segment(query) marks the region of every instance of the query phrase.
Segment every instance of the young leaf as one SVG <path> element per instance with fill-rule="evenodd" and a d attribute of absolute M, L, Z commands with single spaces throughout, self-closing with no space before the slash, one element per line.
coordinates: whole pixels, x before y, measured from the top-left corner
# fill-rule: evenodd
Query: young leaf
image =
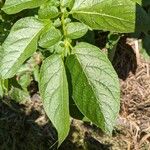
<path fill-rule="evenodd" d="M 9 91 L 9 96 L 14 100 L 19 103 L 22 102 L 24 102 L 30 100 L 30 96 L 28 92 L 15 87 L 11 87 L 13 88 Z"/>
<path fill-rule="evenodd" d="M 46 0 L 6 0 L 6 1 L 2 9 L 5 13 L 10 14 L 14 14 L 19 12 L 25 9 L 34 8 L 38 7 L 43 4 Z"/>
<path fill-rule="evenodd" d="M 56 27 L 51 27 L 49 30 L 42 34 L 40 39 L 39 42 L 39 46 L 44 48 L 48 48 L 54 45 L 61 40 L 62 36 L 61 32 L 59 32 L 61 31 L 55 28 Z"/>
<path fill-rule="evenodd" d="M 38 14 L 39 18 L 46 19 L 54 18 L 58 16 L 59 14 L 59 12 L 57 7 L 52 5 L 51 2 L 46 2 L 48 3 L 44 3 L 43 6 L 42 4 L 38 12 Z"/>
<path fill-rule="evenodd" d="M 108 49 L 108 57 L 111 62 L 113 61 L 116 51 L 118 43 L 118 42 L 120 39 L 120 35 L 119 34 L 109 33 L 108 37 L 108 41 L 106 45 L 107 51 Z"/>
<path fill-rule="evenodd" d="M 65 7 L 72 8 L 73 4 L 75 0 L 60 0 L 61 6 Z"/>
<path fill-rule="evenodd" d="M 58 132 L 58 137 L 59 145 L 62 143 L 68 134 L 70 126 L 69 115 L 69 101 L 68 90 L 68 86 L 65 69 L 64 66 L 62 59 L 60 55 L 52 55 L 46 59 L 42 65 L 40 75 L 40 81 L 39 83 L 41 96 L 43 100 L 43 102 L 44 108 L 48 116 L 56 128 Z"/>
<path fill-rule="evenodd" d="M 119 98 L 120 94 L 118 78 L 111 64 L 106 56 L 96 47 L 87 43 L 79 43 L 74 49 L 74 54 L 70 56 L 67 60 L 67 65 L 70 71 L 71 76 L 72 78 L 73 94 L 73 98 L 75 102 L 79 109 L 83 114 L 85 116 L 98 126 L 104 131 L 108 132 L 112 132 L 113 128 L 114 125 L 119 112 Z"/>
<path fill-rule="evenodd" d="M 51 4 L 53 6 L 59 7 L 60 5 L 60 0 L 47 0 L 47 2 Z"/>
<path fill-rule="evenodd" d="M 18 81 L 18 82 L 21 86 L 24 91 L 27 91 L 27 88 L 30 84 L 32 80 L 31 75 L 32 74 L 27 72 L 22 75 L 17 77 L 19 78 Z"/>
<path fill-rule="evenodd" d="M 76 0 L 73 7 L 71 12 L 73 15 L 73 17 L 90 26 L 91 28 L 96 29 L 108 31 L 122 32 L 126 33 L 127 32 L 133 32 L 135 29 L 135 21 L 136 7 L 136 3 L 130 0 L 91 0 Z"/>
<path fill-rule="evenodd" d="M 78 22 L 71 22 L 73 23 L 68 23 L 66 27 L 67 37 L 71 39 L 76 39 L 80 38 L 86 34 L 88 30 L 88 28 L 85 24 Z"/>
<path fill-rule="evenodd" d="M 15 23 L 11 30 L 10 34 L 8 36 L 2 46 L 3 47 L 2 52 L 2 58 L 0 61 L 0 72 L 3 78 L 9 78 L 13 77 L 16 73 L 17 71 L 26 59 L 28 58 L 36 51 L 37 47 L 37 42 L 39 35 L 44 27 L 44 26 L 40 21 L 33 17 L 27 17 L 22 19 L 21 19 Z"/>

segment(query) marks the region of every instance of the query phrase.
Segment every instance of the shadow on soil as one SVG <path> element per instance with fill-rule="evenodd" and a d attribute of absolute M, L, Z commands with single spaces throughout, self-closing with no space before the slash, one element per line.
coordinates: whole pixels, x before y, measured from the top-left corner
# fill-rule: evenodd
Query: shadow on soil
<path fill-rule="evenodd" d="M 37 119 L 41 119 L 39 118 L 43 116 L 39 109 L 38 111 L 39 108 L 34 109 L 33 107 L 30 107 L 28 111 L 26 107 L 25 109 L 25 105 L 20 105 L 13 102 L 7 102 L 5 100 L 5 104 L 2 102 L 0 102 L 0 150 L 47 150 L 56 140 L 56 133 L 50 122 L 46 123 L 42 123 L 42 119 L 41 122 L 41 126 L 40 124 L 39 126 L 40 122 L 36 123 Z"/>
<path fill-rule="evenodd" d="M 126 80 L 129 75 L 129 74 L 131 71 L 134 75 L 136 72 L 137 66 L 137 62 L 136 55 L 133 48 L 130 44 L 127 43 L 127 37 L 125 36 L 121 38 L 117 46 L 117 47 L 116 51 L 115 56 L 112 63 L 120 79 L 125 80 Z"/>
<path fill-rule="evenodd" d="M 34 102 L 25 105 L 21 104 L 20 105 L 12 101 L 11 102 L 8 100 L 4 100 L 6 101 L 0 102 L 0 150 L 55 150 L 57 146 L 57 135 L 56 131 L 49 120 L 46 118 L 44 112 L 42 108 L 42 105 L 39 105 L 39 102 Z M 106 145 L 101 143 L 90 135 L 89 133 L 79 133 L 79 131 L 76 127 L 75 125 L 71 125 L 70 133 L 66 140 L 64 142 L 59 149 L 62 150 L 82 150 L 86 149 L 91 150 L 109 150 L 111 145 Z M 88 128 L 88 124 L 85 124 L 85 127 Z"/>

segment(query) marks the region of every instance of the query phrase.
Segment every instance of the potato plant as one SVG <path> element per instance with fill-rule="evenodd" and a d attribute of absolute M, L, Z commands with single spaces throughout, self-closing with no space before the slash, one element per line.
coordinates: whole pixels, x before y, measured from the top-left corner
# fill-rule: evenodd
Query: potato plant
<path fill-rule="evenodd" d="M 58 146 L 62 143 L 69 133 L 70 123 L 70 116 L 82 119 L 87 119 L 102 129 L 105 133 L 112 133 L 112 131 L 119 113 L 120 103 L 120 91 L 118 77 L 106 54 L 97 47 L 87 42 L 84 37 L 94 30 L 110 31 L 112 34 L 125 33 L 130 33 L 140 29 L 145 29 L 144 25 L 136 22 L 141 16 L 146 19 L 144 9 L 139 5 L 143 5 L 140 0 L 58 0 L 6 0 L 2 6 L 1 11 L 9 16 L 18 16 L 19 13 L 33 9 L 36 10 L 28 16 L 21 17 L 11 24 L 11 29 L 7 36 L 1 45 L 0 50 L 0 73 L 1 77 L 0 92 L 1 96 L 9 94 L 18 100 L 18 96 L 23 98 L 27 96 L 27 87 L 33 78 L 39 83 L 39 89 L 45 112 L 57 130 L 58 134 Z M 40 61 L 36 61 L 38 57 Z"/>

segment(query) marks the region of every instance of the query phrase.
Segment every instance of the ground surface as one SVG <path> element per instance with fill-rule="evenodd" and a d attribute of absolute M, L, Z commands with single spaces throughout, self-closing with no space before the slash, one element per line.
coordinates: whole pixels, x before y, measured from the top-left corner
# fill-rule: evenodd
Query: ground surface
<path fill-rule="evenodd" d="M 59 149 L 64 150 L 150 150 L 150 63 L 145 61 L 141 58 L 136 59 L 137 56 L 132 45 L 126 44 L 122 44 L 122 40 L 118 46 L 118 50 L 115 56 L 115 61 L 112 62 L 120 78 L 121 90 L 121 105 L 120 116 L 118 119 L 116 128 L 114 130 L 112 137 L 104 135 L 98 128 L 91 124 L 86 123 L 76 120 L 72 120 L 71 128 L 70 133 L 68 137 Z M 40 100 L 39 96 L 36 94 L 32 96 L 32 100 L 20 105 L 12 101 L 7 100 L 3 100 L 3 102 L 0 102 L 0 150 L 43 150 L 56 149 L 56 145 L 57 135 L 55 130 L 52 126 L 50 122 L 45 115 Z"/>

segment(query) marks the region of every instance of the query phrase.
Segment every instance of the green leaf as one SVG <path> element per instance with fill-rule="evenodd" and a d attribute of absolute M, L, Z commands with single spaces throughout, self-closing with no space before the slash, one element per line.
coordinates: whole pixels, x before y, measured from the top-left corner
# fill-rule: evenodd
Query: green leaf
<path fill-rule="evenodd" d="M 82 120 L 84 117 L 82 113 L 81 113 L 76 105 L 73 100 L 72 97 L 70 97 L 69 102 L 69 104 L 70 116 L 75 119 Z"/>
<path fill-rule="evenodd" d="M 0 97 L 1 99 L 4 95 L 3 82 L 4 82 L 0 77 Z"/>
<path fill-rule="evenodd" d="M 60 27 L 61 26 L 61 22 L 60 18 L 59 18 L 55 20 L 53 24 L 55 27 Z"/>
<path fill-rule="evenodd" d="M 136 10 L 136 32 L 140 32 L 138 31 L 144 32 L 148 32 L 150 29 L 150 25 L 149 27 L 150 22 L 150 18 L 145 10 L 139 5 L 137 5 Z"/>
<path fill-rule="evenodd" d="M 18 79 L 19 77 L 18 82 L 21 86 L 24 91 L 27 91 L 27 88 L 30 84 L 32 80 L 31 75 L 31 73 L 27 72 L 22 75 L 18 77 Z"/>
<path fill-rule="evenodd" d="M 95 32 L 88 30 L 88 31 L 85 35 L 85 36 L 79 39 L 78 38 L 78 42 L 82 42 L 86 41 L 87 43 L 95 45 L 96 42 L 95 37 L 96 32 Z"/>
<path fill-rule="evenodd" d="M 52 7 L 53 6 L 59 7 L 60 5 L 60 0 L 48 0 L 48 3 L 51 3 Z"/>
<path fill-rule="evenodd" d="M 0 61 L 2 59 L 3 55 L 2 56 L 3 48 L 0 44 Z"/>
<path fill-rule="evenodd" d="M 142 0 L 131 0 L 134 2 L 138 3 L 140 6 L 142 4 Z"/>
<path fill-rule="evenodd" d="M 133 32 L 135 29 L 135 21 L 136 7 L 136 3 L 130 0 L 91 0 L 76 0 L 73 7 L 71 12 L 73 15 L 73 17 L 77 19 L 91 27 L 91 28 L 100 30 L 109 31 L 122 32 L 126 33 L 129 32 Z"/>
<path fill-rule="evenodd" d="M 69 104 L 70 116 L 75 119 L 81 120 L 85 117 L 83 115 L 78 108 L 75 103 L 72 97 L 72 88 L 71 75 L 68 69 L 66 67 L 66 72 L 68 81 L 68 85 L 69 89 L 68 87 L 69 91 Z"/>
<path fill-rule="evenodd" d="M 116 51 L 118 43 L 118 41 L 119 41 L 121 36 L 119 34 L 109 33 L 108 37 L 108 41 L 106 45 L 106 47 L 108 51 L 108 57 L 111 62 L 113 61 Z"/>
<path fill-rule="evenodd" d="M 96 47 L 87 43 L 80 43 L 75 47 L 74 48 L 74 54 L 70 56 L 67 60 L 67 65 L 70 71 L 71 76 L 72 80 L 73 92 L 73 96 L 72 96 L 75 102 L 79 109 L 83 114 L 85 116 L 98 126 L 104 131 L 108 132 L 112 132 L 113 128 L 114 125 L 119 112 L 119 110 L 120 100 L 119 102 L 120 92 L 118 78 L 110 62 L 104 53 L 103 53 Z"/>
<path fill-rule="evenodd" d="M 6 1 L 2 9 L 5 13 L 10 14 L 14 14 L 19 12 L 25 9 L 35 8 L 40 6 L 46 1 L 48 0 L 6 0 Z"/>
<path fill-rule="evenodd" d="M 142 44 L 140 44 L 141 46 L 140 51 L 142 55 L 146 61 L 150 61 L 150 35 L 145 35 L 145 36 L 142 41 Z"/>
<path fill-rule="evenodd" d="M 39 72 L 40 68 L 37 64 L 34 68 L 33 72 L 34 80 L 38 82 L 39 82 Z"/>
<path fill-rule="evenodd" d="M 58 137 L 59 145 L 62 143 L 68 134 L 70 126 L 70 122 L 69 117 L 70 119 L 69 112 L 69 103 L 68 86 L 64 64 L 60 55 L 52 55 L 46 59 L 43 63 L 41 69 L 40 76 L 40 80 L 39 84 L 41 96 L 43 100 L 43 102 L 44 108 L 48 116 L 56 128 L 58 133 Z"/>
<path fill-rule="evenodd" d="M 20 102 L 24 102 L 30 100 L 30 96 L 28 92 L 26 91 L 24 91 L 18 88 L 14 87 L 13 86 L 10 92 L 9 90 L 9 95 L 11 98 L 12 99 L 17 102 L 19 103 Z"/>
<path fill-rule="evenodd" d="M 59 11 L 57 7 L 52 5 L 51 2 L 52 1 L 45 3 L 42 5 L 41 6 L 38 12 L 38 14 L 39 18 L 46 19 L 54 18 L 58 16 L 59 15 Z"/>
<path fill-rule="evenodd" d="M 86 117 L 85 117 L 81 120 L 84 122 L 90 122 L 88 123 L 92 122 Z"/>
<path fill-rule="evenodd" d="M 150 6 L 150 1 L 148 0 L 142 0 L 142 6 L 146 7 Z"/>
<path fill-rule="evenodd" d="M 67 37 L 71 39 L 76 39 L 80 38 L 86 34 L 88 30 L 88 28 L 85 24 L 77 22 L 71 22 L 73 23 L 68 23 L 66 27 L 66 29 Z"/>
<path fill-rule="evenodd" d="M 28 58 L 36 51 L 37 47 L 37 42 L 39 35 L 44 27 L 42 23 L 40 21 L 33 17 L 27 17 L 22 19 L 21 19 L 15 23 L 10 32 L 10 33 L 4 42 L 2 46 L 3 47 L 2 54 L 2 58 L 0 61 L 0 72 L 3 78 L 9 78 L 13 77 L 26 59 Z"/>
<path fill-rule="evenodd" d="M 39 41 L 39 46 L 44 48 L 48 48 L 54 45 L 61 40 L 62 36 L 61 32 L 59 32 L 61 31 L 55 28 L 56 27 L 51 27 L 49 30 L 44 33 L 43 32 Z"/>
<path fill-rule="evenodd" d="M 73 4 L 75 0 L 60 0 L 61 6 L 65 7 L 72 8 Z"/>

